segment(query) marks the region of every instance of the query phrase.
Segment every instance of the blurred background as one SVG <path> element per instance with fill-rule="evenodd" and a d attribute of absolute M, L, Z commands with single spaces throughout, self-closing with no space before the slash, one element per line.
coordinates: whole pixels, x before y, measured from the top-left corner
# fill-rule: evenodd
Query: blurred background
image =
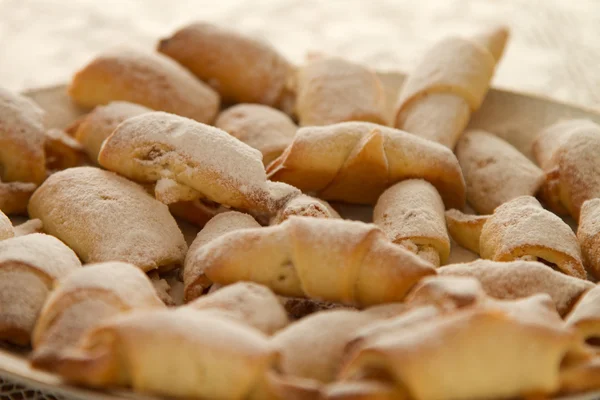
<path fill-rule="evenodd" d="M 23 90 L 67 82 L 74 71 L 82 66 L 98 52 L 117 45 L 124 45 L 153 48 L 157 39 L 167 35 L 180 26 L 195 20 L 206 20 L 266 39 L 294 62 L 301 62 L 308 51 L 315 51 L 338 55 L 383 70 L 409 71 L 429 45 L 443 36 L 456 33 L 467 34 L 491 24 L 505 23 L 511 27 L 512 38 L 494 80 L 495 86 L 544 95 L 560 100 L 593 107 L 600 106 L 600 0 L 418 0 L 221 0 L 199 1 L 157 0 L 0 0 L 0 85 L 13 90 Z"/>

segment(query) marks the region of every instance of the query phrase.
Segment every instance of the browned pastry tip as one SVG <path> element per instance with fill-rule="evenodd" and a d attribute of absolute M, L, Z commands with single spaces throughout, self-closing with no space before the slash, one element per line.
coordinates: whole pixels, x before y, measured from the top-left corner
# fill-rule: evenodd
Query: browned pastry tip
<path fill-rule="evenodd" d="M 41 220 L 37 219 L 30 219 L 14 227 L 14 236 L 22 236 L 31 234 L 36 233 L 43 233 L 43 224 Z"/>
<path fill-rule="evenodd" d="M 258 39 L 242 35 L 237 32 L 206 23 L 201 22 L 188 25 L 176 31 L 171 37 L 160 40 L 157 47 L 158 51 L 172 58 L 215 89 L 226 102 L 243 103 L 258 103 L 276 107 L 289 111 L 293 102 L 293 94 L 290 88 L 294 74 L 294 68 L 287 60 L 268 44 Z"/>
<path fill-rule="evenodd" d="M 485 47 L 494 57 L 497 63 L 501 59 L 507 42 L 510 36 L 510 33 L 508 27 L 503 25 L 499 25 L 481 32 L 473 37 L 473 40 Z"/>
<path fill-rule="evenodd" d="M 47 169 L 51 171 L 56 171 L 74 167 L 84 164 L 85 158 L 83 148 L 79 142 L 74 139 L 62 130 L 58 129 L 50 129 L 45 131 L 45 142 L 46 164 Z"/>
<path fill-rule="evenodd" d="M 594 199 L 588 200 L 582 205 L 579 222 L 577 230 L 577 237 L 581 247 L 584 264 L 595 277 L 600 277 L 600 199 Z"/>
<path fill-rule="evenodd" d="M 159 53 L 148 52 L 122 48 L 116 48 L 100 54 L 75 74 L 68 89 L 70 97 L 80 106 L 91 108 L 117 101 L 125 101 L 142 105 L 151 109 L 177 114 L 202 122 L 211 123 L 219 110 L 219 95 L 211 88 L 196 78 L 186 69 L 171 59 Z"/>
<path fill-rule="evenodd" d="M 455 209 L 447 210 L 445 214 L 448 231 L 454 240 L 460 245 L 476 253 L 479 253 L 479 243 L 482 229 L 484 225 L 489 218 L 489 216 L 481 216 L 469 214 L 465 214 L 460 211 Z"/>
<path fill-rule="evenodd" d="M 590 391 L 600 388 L 600 357 L 596 356 L 563 367 L 560 372 L 560 389 L 561 393 L 582 393 Z"/>
<path fill-rule="evenodd" d="M 0 240 L 3 240 L 11 238 L 15 236 L 14 228 L 10 219 L 0 210 Z"/>
<path fill-rule="evenodd" d="M 429 305 L 434 305 L 439 308 L 445 310 L 452 310 L 473 305 L 484 300 L 487 296 L 482 286 L 478 280 L 474 278 L 448 275 L 450 276 L 437 276 L 427 277 L 421 280 L 411 291 L 407 296 L 405 302 L 412 306 Z"/>
<path fill-rule="evenodd" d="M 595 286 L 582 295 L 572 309 L 565 319 L 567 325 L 573 327 L 579 336 L 582 342 L 586 341 L 590 344 L 594 346 L 598 345 L 597 341 L 600 337 L 600 286 Z"/>
<path fill-rule="evenodd" d="M 15 214 L 18 215 L 26 215 L 29 200 L 33 193 L 37 189 L 37 185 L 33 183 L 17 182 L 4 182 L 0 181 L 0 210 L 9 215 Z"/>

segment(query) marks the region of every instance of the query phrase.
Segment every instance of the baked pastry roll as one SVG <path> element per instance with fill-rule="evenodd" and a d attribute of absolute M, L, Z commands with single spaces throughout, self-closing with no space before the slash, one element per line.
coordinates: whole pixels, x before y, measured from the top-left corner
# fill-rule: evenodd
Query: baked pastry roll
<path fill-rule="evenodd" d="M 122 123 L 105 142 L 100 152 L 98 161 L 102 166 L 139 182 L 153 183 L 163 178 L 167 178 L 183 186 L 196 191 L 207 199 L 227 206 L 245 209 L 265 208 L 269 196 L 266 176 L 260 152 L 239 141 L 222 130 L 174 115 L 160 112 L 153 112 L 128 119 Z"/>
<path fill-rule="evenodd" d="M 0 209 L 0 241 L 3 240 L 11 238 L 15 236 L 14 231 L 14 229 L 11 221 Z"/>
<path fill-rule="evenodd" d="M 288 115 L 276 109 L 266 106 L 258 104 L 239 104 L 222 111 L 216 120 L 215 126 L 225 131 L 250 146 L 262 152 L 264 165 L 268 165 L 271 161 L 279 156 L 292 141 L 297 129 L 297 127 Z"/>
<path fill-rule="evenodd" d="M 341 218 L 337 211 L 326 201 L 306 195 L 301 194 L 291 198 L 280 208 L 277 211 L 270 221 L 271 225 L 279 224 L 286 220 L 292 216 L 302 216 L 320 218 Z"/>
<path fill-rule="evenodd" d="M 295 110 L 301 126 L 311 126 L 326 125 L 349 121 L 364 121 L 387 125 L 386 116 L 386 100 L 384 88 L 376 73 L 363 66 L 338 58 L 325 57 L 310 60 L 298 70 L 296 86 L 297 94 Z"/>
<path fill-rule="evenodd" d="M 527 299 L 510 302 L 489 302 L 482 306 L 466 308 L 383 334 L 366 335 L 352 345 L 353 355 L 344 366 L 340 375 L 341 379 L 372 374 L 386 377 L 410 398 L 427 400 L 522 397 L 532 394 L 548 395 L 558 390 L 560 385 L 559 374 L 561 361 L 573 345 L 573 332 L 564 325 L 547 296 L 539 295 Z M 439 379 L 439 371 L 444 371 L 444 379 Z"/>
<path fill-rule="evenodd" d="M 4 182 L 0 181 L 0 210 L 9 215 L 15 214 L 20 215 L 25 215 L 27 212 L 27 208 L 30 197 L 36 189 L 37 185 L 33 183 L 23 182 Z"/>
<path fill-rule="evenodd" d="M 5 340 L 20 345 L 29 345 L 31 334 L 41 309 L 52 288 L 55 281 L 78 269 L 82 265 L 74 252 L 55 237 L 43 234 L 30 234 L 0 241 L 0 340 Z"/>
<path fill-rule="evenodd" d="M 488 90 L 496 65 L 499 61 L 509 34 L 506 28 L 500 27 L 481 34 L 477 38 L 469 39 L 455 37 L 447 38 L 437 43 L 428 51 L 412 73 L 408 76 L 400 91 L 395 111 L 395 127 L 431 140 L 436 141 L 450 148 L 454 147 L 460 135 L 467 125 L 473 112 L 477 111 L 481 105 Z"/>
<path fill-rule="evenodd" d="M 83 164 L 85 160 L 82 146 L 74 139 L 62 130 L 58 129 L 50 129 L 45 131 L 45 141 L 46 167 L 50 172 L 57 171 L 78 166 Z"/>
<path fill-rule="evenodd" d="M 219 95 L 207 85 L 194 77 L 190 72 L 163 54 L 121 48 L 111 50 L 101 54 L 75 74 L 68 90 L 72 99 L 80 106 L 90 108 L 116 101 L 126 101 L 142 105 L 152 109 L 176 114 L 202 122 L 209 123 L 213 121 L 219 110 Z"/>
<path fill-rule="evenodd" d="M 386 235 L 392 242 L 402 246 L 413 252 L 437 267 L 446 262 L 450 253 L 450 241 L 446 227 L 444 212 L 444 204 L 439 194 L 433 185 L 426 181 L 418 179 L 409 179 L 395 184 L 386 190 L 379 198 L 374 208 L 373 217 L 373 222 L 383 230 Z"/>
<path fill-rule="evenodd" d="M 158 51 L 174 59 L 212 87 L 222 96 L 225 102 L 242 103 L 258 103 L 289 110 L 293 101 L 293 94 L 289 88 L 294 72 L 293 66 L 270 45 L 262 41 L 206 23 L 193 23 L 175 32 L 171 37 L 161 40 L 158 45 Z"/>
<path fill-rule="evenodd" d="M 600 387 L 600 357 L 595 356 L 573 363 L 562 368 L 561 373 L 561 393 L 572 393 L 589 391 Z"/>
<path fill-rule="evenodd" d="M 217 215 L 210 220 L 198 234 L 191 245 L 185 259 L 183 271 L 184 293 L 184 300 L 188 302 L 202 295 L 212 284 L 211 280 L 205 275 L 205 269 L 206 265 L 202 262 L 203 248 L 218 238 L 231 232 L 242 229 L 246 229 L 259 228 L 260 226 L 256 220 L 249 215 L 239 212 L 231 211 L 223 213 Z"/>
<path fill-rule="evenodd" d="M 153 111 L 150 109 L 140 105 L 122 101 L 113 101 L 104 106 L 95 107 L 92 111 L 73 123 L 67 130 L 80 143 L 90 160 L 96 163 L 102 144 L 106 140 L 119 124 L 129 118 Z"/>
<path fill-rule="evenodd" d="M 495 208 L 508 201 L 523 195 L 534 196 L 544 181 L 544 172 L 510 144 L 502 139 L 490 133 L 483 131 L 469 131 L 464 133 L 458 142 L 455 152 L 463 172 L 466 185 L 467 201 L 479 214 L 491 214 Z"/>
<path fill-rule="evenodd" d="M 399 181 L 411 178 L 427 180 L 435 186 L 448 208 L 462 208 L 465 200 L 465 185 L 457 159 L 451 151 L 443 146 L 399 130 L 366 122 L 346 122 L 322 127 L 306 127 L 299 129 L 292 143 L 283 154 L 267 167 L 269 179 L 286 182 L 306 192 L 316 193 L 319 198 L 363 204 L 374 204 L 380 195 L 386 188 Z"/>
<path fill-rule="evenodd" d="M 120 262 L 105 262 L 107 263 L 90 264 L 60 279 L 42 309 L 32 336 L 32 344 L 34 351 L 31 359 L 34 366 L 40 368 L 49 367 L 75 346 L 79 340 L 88 330 L 115 315 L 136 309 L 161 308 L 166 307 L 158 296 L 149 278 L 138 268 L 131 264 Z"/>
<path fill-rule="evenodd" d="M 14 236 L 22 236 L 35 233 L 43 233 L 43 224 L 41 220 L 37 219 L 30 219 L 14 227 Z"/>
<path fill-rule="evenodd" d="M 447 276 L 470 277 L 476 278 L 481 284 L 484 291 L 493 298 L 509 300 L 531 296 L 536 294 L 545 293 L 551 297 L 560 315 L 564 316 L 570 311 L 572 307 L 584 293 L 594 287 L 594 283 L 581 279 L 572 277 L 558 272 L 539 262 L 527 261 L 520 260 L 507 262 L 499 262 L 480 259 L 469 263 L 454 264 L 441 267 L 437 270 L 438 275 Z"/>
<path fill-rule="evenodd" d="M 600 339 L 600 286 L 595 286 L 582 295 L 565 319 L 567 325 L 573 327 L 578 334 L 582 342 L 589 340 L 592 344 L 597 345 L 597 340 Z"/>
<path fill-rule="evenodd" d="M 43 222 L 45 231 L 59 238 L 72 248 L 85 263 L 109 261 L 119 261 L 130 262 L 145 271 L 154 269 L 167 270 L 183 263 L 187 247 L 182 233 L 167 207 L 153 198 L 139 185 L 111 172 L 91 167 L 79 167 L 65 170 L 50 176 L 34 194 L 29 202 L 29 213 L 32 218 L 38 218 Z"/>
<path fill-rule="evenodd" d="M 581 251 L 575 235 L 569 226 L 561 219 L 549 211 L 545 210 L 536 199 L 530 196 L 521 196 L 503 204 L 495 209 L 494 213 L 486 218 L 474 216 L 469 223 L 469 216 L 465 215 L 458 219 L 453 216 L 461 214 L 457 210 L 447 214 L 447 219 L 453 219 L 452 223 L 459 226 L 464 225 L 462 229 L 450 229 L 450 232 L 458 243 L 473 250 L 477 229 L 473 230 L 473 225 L 480 227 L 478 251 L 482 258 L 498 261 L 510 261 L 521 259 L 532 261 L 539 260 L 569 275 L 584 279 L 586 275 L 581 259 Z M 462 231 L 467 233 L 466 237 L 461 236 Z"/>
<path fill-rule="evenodd" d="M 275 294 L 267 287 L 250 282 L 240 282 L 235 284 L 224 287 L 207 295 L 200 297 L 186 305 L 186 307 L 199 310 L 211 310 L 232 318 L 255 328 L 268 335 L 272 335 L 277 331 L 285 327 L 289 322 L 285 309 Z"/>
<path fill-rule="evenodd" d="M 471 306 L 486 300 L 488 297 L 481 284 L 476 278 L 447 275 L 449 276 L 437 276 L 427 277 L 421 280 L 410 292 L 407 296 L 405 302 L 412 307 L 427 305 L 433 305 L 442 310 L 447 311 L 451 311 L 455 309 Z"/>
<path fill-rule="evenodd" d="M 54 363 L 50 369 L 60 375 L 69 382 L 94 387 L 130 386 L 135 391 L 173 397 L 219 399 L 247 399 L 257 387 L 262 384 L 267 371 L 276 362 L 277 352 L 266 336 L 257 330 L 246 326 L 229 318 L 212 313 L 188 309 L 132 312 L 117 316 L 89 331 L 80 342 L 77 350 L 69 353 Z"/>
<path fill-rule="evenodd" d="M 399 246 L 393 245 L 377 227 L 372 224 L 336 219 L 292 217 L 281 224 L 264 228 L 238 230 L 224 235 L 201 247 L 186 267 L 202 270 L 211 281 L 222 284 L 228 284 L 240 281 L 252 281 L 268 286 L 275 292 L 284 296 L 307 297 L 362 306 L 371 305 L 402 300 L 409 289 L 421 278 L 436 273 L 432 265 Z M 194 284 L 188 286 L 188 290 L 194 290 Z"/>
<path fill-rule="evenodd" d="M 582 205 L 580 214 L 579 223 L 577 230 L 577 237 L 581 247 L 584 263 L 590 272 L 596 277 L 600 277 L 600 199 L 597 198 L 588 200 Z"/>
<path fill-rule="evenodd" d="M 576 221 L 579 217 L 580 209 L 584 202 L 589 199 L 600 197 L 600 161 L 597 156 L 600 152 L 600 126 L 588 120 L 571 120 L 557 123 L 542 131 L 536 138 L 533 145 L 533 152 L 540 165 L 546 173 L 546 180 L 540 193 L 543 200 L 557 213 L 569 213 Z"/>
<path fill-rule="evenodd" d="M 0 167 L 0 182 L 28 182 L 36 184 L 40 184 L 46 177 L 44 145 L 45 141 L 44 126 L 44 120 L 45 112 L 36 104 L 32 100 L 4 89 L 0 87 Z"/>

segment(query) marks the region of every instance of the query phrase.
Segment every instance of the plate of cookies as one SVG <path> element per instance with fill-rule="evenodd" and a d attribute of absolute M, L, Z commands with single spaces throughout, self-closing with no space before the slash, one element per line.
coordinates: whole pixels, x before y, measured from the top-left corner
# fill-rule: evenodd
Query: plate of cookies
<path fill-rule="evenodd" d="M 472 37 L 442 37 L 407 74 L 378 72 L 339 57 L 312 55 L 301 65 L 294 65 L 266 42 L 202 22 L 183 27 L 149 49 L 110 49 L 76 70 L 69 84 L 18 94 L 0 88 L 0 393 L 10 399 L 197 399 L 450 400 L 536 398 L 597 398 L 600 388 L 600 293 L 595 283 L 600 271 L 600 113 L 538 97 L 489 88 L 510 36 L 506 27 L 495 27 Z"/>

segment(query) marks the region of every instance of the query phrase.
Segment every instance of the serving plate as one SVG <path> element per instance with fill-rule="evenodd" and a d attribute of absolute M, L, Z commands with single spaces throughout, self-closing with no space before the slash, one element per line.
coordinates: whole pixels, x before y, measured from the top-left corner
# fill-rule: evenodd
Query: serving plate
<path fill-rule="evenodd" d="M 531 158 L 531 145 L 537 132 L 541 129 L 562 119 L 583 118 L 590 119 L 600 124 L 600 110 L 594 110 L 562 103 L 538 96 L 517 93 L 493 88 L 488 94 L 480 110 L 472 116 L 469 128 L 487 130 L 505 139 L 526 155 Z M 124 399 L 151 400 L 157 397 L 140 395 L 125 391 L 93 391 L 64 384 L 57 376 L 31 369 L 27 361 L 27 354 L 12 348 L 0 348 L 0 398 L 5 399 L 111 400 Z M 47 128 L 64 128 L 85 112 L 70 102 L 64 85 L 29 91 L 25 93 L 47 111 Z M 390 107 L 389 116 L 391 121 L 392 109 L 398 90 L 406 76 L 400 73 L 382 73 L 380 76 L 384 84 Z M 370 219 L 371 208 L 337 205 L 341 213 L 347 217 L 363 220 Z M 454 244 L 449 262 L 463 262 L 477 258 L 474 254 Z M 560 398 L 560 400 L 587 400 L 600 398 L 600 391 L 580 395 Z"/>

